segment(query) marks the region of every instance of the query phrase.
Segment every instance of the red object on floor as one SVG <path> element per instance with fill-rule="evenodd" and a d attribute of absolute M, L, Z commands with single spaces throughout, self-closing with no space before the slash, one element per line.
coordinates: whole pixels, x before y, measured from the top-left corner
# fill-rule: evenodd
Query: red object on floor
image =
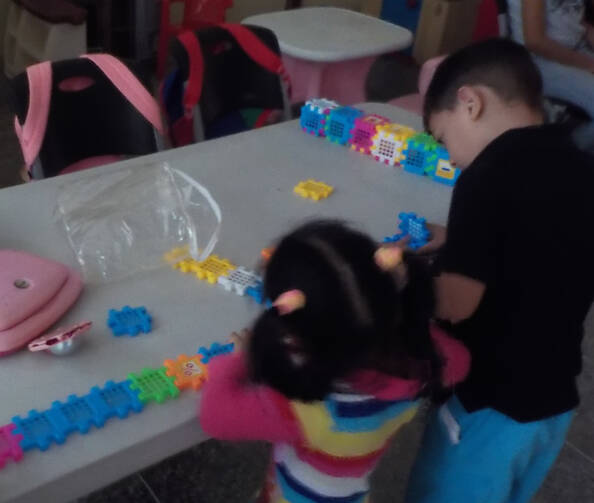
<path fill-rule="evenodd" d="M 157 60 L 157 74 L 159 79 L 162 79 L 164 74 L 167 55 L 168 46 L 170 39 L 185 30 L 195 30 L 212 25 L 224 23 L 227 9 L 233 6 L 233 0 L 162 0 L 159 42 Z M 181 25 L 172 24 L 170 17 L 171 7 L 175 3 L 184 3 L 184 11 Z"/>
<path fill-rule="evenodd" d="M 476 42 L 490 38 L 497 37 L 500 35 L 498 19 L 498 8 L 496 0 L 483 0 L 479 7 L 475 28 L 472 39 L 475 43 Z"/>

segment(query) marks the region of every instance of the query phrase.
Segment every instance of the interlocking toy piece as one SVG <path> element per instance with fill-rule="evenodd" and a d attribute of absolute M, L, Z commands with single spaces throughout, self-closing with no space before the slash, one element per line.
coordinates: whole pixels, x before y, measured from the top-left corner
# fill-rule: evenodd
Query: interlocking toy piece
<path fill-rule="evenodd" d="M 339 107 L 338 103 L 325 99 L 313 99 L 306 102 L 301 109 L 300 124 L 304 131 L 316 136 L 325 136 L 325 127 L 328 116 L 331 111 Z"/>
<path fill-rule="evenodd" d="M 260 254 L 262 259 L 264 262 L 268 262 L 272 256 L 274 252 L 274 248 L 272 247 L 269 247 L 262 249 Z"/>
<path fill-rule="evenodd" d="M 325 126 L 325 134 L 327 139 L 331 142 L 341 145 L 346 145 L 351 137 L 351 133 L 354 127 L 355 121 L 358 117 L 364 116 L 364 112 L 353 107 L 345 106 L 330 111 Z"/>
<path fill-rule="evenodd" d="M 137 336 L 140 332 L 149 333 L 152 329 L 152 319 L 144 306 L 133 308 L 129 306 L 124 306 L 121 311 L 110 309 L 109 311 L 107 325 L 112 331 L 113 335 L 118 336 L 126 334 L 133 336 Z"/>
<path fill-rule="evenodd" d="M 413 250 L 420 248 L 426 245 L 431 237 L 431 235 L 426 225 L 426 219 L 418 216 L 415 212 L 403 213 L 398 214 L 400 221 L 399 228 L 401 232 L 396 234 L 393 236 L 384 238 L 383 243 L 392 243 L 397 242 L 408 236 L 411 239 L 407 242 L 407 246 Z"/>
<path fill-rule="evenodd" d="M 371 148 L 373 144 L 373 138 L 377 133 L 377 127 L 389 124 L 389 119 L 375 114 L 369 114 L 355 119 L 349 142 L 351 149 L 368 155 L 371 153 Z"/>
<path fill-rule="evenodd" d="M 175 378 L 174 383 L 179 390 L 192 389 L 198 391 L 207 379 L 207 367 L 200 361 L 200 357 L 196 355 L 191 357 L 184 355 L 179 355 L 177 360 L 168 359 L 164 361 L 167 376 Z"/>
<path fill-rule="evenodd" d="M 309 198 L 315 201 L 319 201 L 320 199 L 327 198 L 334 191 L 334 187 L 313 179 L 310 179 L 299 182 L 294 188 L 294 193 L 304 198 Z"/>
<path fill-rule="evenodd" d="M 102 427 L 106 420 L 112 417 L 126 418 L 130 411 L 139 412 L 143 411 L 144 403 L 140 398 L 139 393 L 133 389 L 128 380 L 119 382 L 107 381 L 103 388 L 93 387 L 88 395 L 84 397 L 85 401 L 92 406 L 95 417 L 94 424 L 98 427 Z"/>
<path fill-rule="evenodd" d="M 144 404 L 150 401 L 155 401 L 158 403 L 162 403 L 170 398 L 176 398 L 180 392 L 174 383 L 174 378 L 167 376 L 165 366 L 158 369 L 143 368 L 141 372 L 137 373 L 130 373 L 128 377 L 131 389 L 138 392 L 138 398 Z"/>
<path fill-rule="evenodd" d="M 15 462 L 20 461 L 23 457 L 23 451 L 20 445 L 22 439 L 22 435 L 14 432 L 16 427 L 13 423 L 0 427 L 0 470 L 4 467 L 7 461 L 11 459 Z"/>
<path fill-rule="evenodd" d="M 461 173 L 460 169 L 453 166 L 449 160 L 443 158 L 438 161 L 436 169 L 431 176 L 433 180 L 451 186 L 455 185 L 456 182 Z"/>
<path fill-rule="evenodd" d="M 163 257 L 166 262 L 172 265 L 174 265 L 184 260 L 191 258 L 188 245 L 174 248 L 168 252 L 165 253 Z"/>
<path fill-rule="evenodd" d="M 20 446 L 25 452 L 36 447 L 43 451 L 47 450 L 52 442 L 62 444 L 65 440 L 67 435 L 73 430 L 72 426 L 69 426 L 65 418 L 60 417 L 56 414 L 49 416 L 47 412 L 39 413 L 34 409 L 29 412 L 27 417 L 23 418 L 16 416 L 12 418 L 12 422 L 15 426 L 14 433 L 22 435 Z"/>
<path fill-rule="evenodd" d="M 405 171 L 420 175 L 431 175 L 435 170 L 440 159 L 449 159 L 449 155 L 446 149 L 441 145 L 430 135 L 426 133 L 419 133 L 408 140 L 404 153 L 406 157 L 402 163 Z"/>
<path fill-rule="evenodd" d="M 416 133 L 414 130 L 405 126 L 397 124 L 385 124 L 377 127 L 377 131 L 372 140 L 373 143 L 370 149 L 371 154 L 377 162 L 381 162 L 385 164 L 394 166 L 404 159 L 404 150 L 407 140 Z"/>
<path fill-rule="evenodd" d="M 220 276 L 218 279 L 218 283 L 228 291 L 233 291 L 240 296 L 244 296 L 247 288 L 251 286 L 255 286 L 261 281 L 261 277 L 257 275 L 253 272 L 242 267 L 239 267 L 230 272 L 228 276 Z"/>
<path fill-rule="evenodd" d="M 211 284 L 215 284 L 220 276 L 229 276 L 227 275 L 237 267 L 226 259 L 221 258 L 214 254 L 212 254 L 203 261 L 199 262 L 195 265 L 195 272 L 197 279 L 204 280 Z"/>
<path fill-rule="evenodd" d="M 223 345 L 216 342 L 211 345 L 210 349 L 205 347 L 206 346 L 201 346 L 198 351 L 198 354 L 202 355 L 201 360 L 202 364 L 207 364 L 214 358 L 221 355 L 231 353 L 234 348 L 234 343 L 230 343 Z"/>
<path fill-rule="evenodd" d="M 257 285 L 248 287 L 245 292 L 248 296 L 252 297 L 258 304 L 263 304 L 264 302 L 263 287 L 263 283 L 259 282 Z"/>

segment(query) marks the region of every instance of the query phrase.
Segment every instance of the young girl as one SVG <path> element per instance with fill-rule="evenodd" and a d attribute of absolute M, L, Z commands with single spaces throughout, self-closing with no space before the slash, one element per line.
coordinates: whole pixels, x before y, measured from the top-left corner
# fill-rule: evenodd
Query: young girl
<path fill-rule="evenodd" d="M 303 226 L 282 239 L 266 267 L 264 292 L 274 303 L 255 322 L 243 351 L 213 360 L 209 370 L 209 380 L 202 394 L 200 421 L 205 432 L 214 437 L 230 440 L 267 440 L 275 445 L 268 485 L 260 501 L 278 503 L 335 502 L 346 503 L 367 501 L 369 476 L 394 434 L 416 414 L 421 396 L 428 396 L 463 379 L 469 367 L 469 357 L 463 346 L 430 325 L 429 318 L 434 308 L 431 281 L 419 264 L 396 248 L 378 250 L 369 238 L 336 222 L 317 222 Z"/>

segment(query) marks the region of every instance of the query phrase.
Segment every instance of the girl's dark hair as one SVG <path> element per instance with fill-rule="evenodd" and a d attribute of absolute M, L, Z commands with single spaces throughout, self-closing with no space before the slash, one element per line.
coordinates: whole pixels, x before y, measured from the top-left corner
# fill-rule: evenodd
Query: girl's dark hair
<path fill-rule="evenodd" d="M 365 235 L 335 221 L 318 221 L 302 226 L 281 240 L 266 267 L 264 283 L 264 295 L 273 300 L 283 293 L 297 288 L 306 295 L 306 306 L 282 317 L 274 306 L 266 311 L 255 321 L 248 350 L 253 380 L 269 385 L 288 397 L 305 401 L 319 400 L 336 389 L 336 383 L 358 369 L 373 369 L 405 378 L 418 379 L 429 384 L 440 376 L 441 362 L 435 351 L 429 332 L 429 320 L 435 306 L 431 277 L 416 256 L 405 256 L 408 279 L 405 286 L 399 289 L 394 273 L 381 270 L 373 259 L 378 246 Z"/>

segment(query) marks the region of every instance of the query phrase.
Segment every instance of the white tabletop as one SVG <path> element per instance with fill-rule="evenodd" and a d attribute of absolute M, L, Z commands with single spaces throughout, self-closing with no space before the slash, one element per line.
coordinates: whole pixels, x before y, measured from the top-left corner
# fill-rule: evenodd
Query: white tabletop
<path fill-rule="evenodd" d="M 269 28 L 275 33 L 279 41 L 281 51 L 288 56 L 318 62 L 336 62 L 378 55 L 407 48 L 412 44 L 413 34 L 405 28 L 351 10 L 329 7 L 312 7 L 254 15 L 245 19 L 241 23 Z"/>
<path fill-rule="evenodd" d="M 396 231 L 396 214 L 400 211 L 415 211 L 436 222 L 445 222 L 451 189 L 419 176 L 377 163 L 368 157 L 303 133 L 294 121 L 93 170 L 112 170 L 125 166 L 165 160 L 204 183 L 219 203 L 223 213 L 221 238 L 215 252 L 239 265 L 251 267 L 271 240 L 312 216 L 338 217 L 352 222 L 379 239 Z M 30 409 L 45 410 L 55 400 L 64 400 L 70 393 L 85 395 L 92 386 L 125 379 L 127 373 L 161 365 L 164 359 L 197 352 L 199 346 L 225 340 L 231 331 L 245 327 L 260 309 L 252 301 L 165 268 L 118 283 L 87 287 L 79 301 L 60 323 L 89 319 L 96 324 L 78 351 L 67 357 L 22 352 L 0 359 L 0 425 L 8 423 L 14 415 L 26 415 Z M 18 465 L 10 461 L 0 473 L 0 502 L 65 502 L 105 485 L 205 439 L 194 416 L 198 394 L 186 390 L 180 398 L 161 404 L 148 404 L 142 412 L 125 420 L 110 419 L 102 429 L 92 429 L 87 435 L 71 434 L 63 446 L 52 445 L 47 452 L 29 451 Z M 67 178 L 63 177 L 0 190 L 0 231 L 2 247 L 25 250 L 75 266 L 75 260 L 63 232 L 52 216 L 59 187 Z M 154 316 L 154 332 L 133 338 L 112 336 L 105 325 L 108 309 L 125 305 L 145 305 Z M 335 194 L 318 203 L 295 196 L 291 191 L 298 181 L 312 177 L 335 186 Z M 365 104 L 364 109 L 420 129 L 420 118 L 385 104 Z M 89 176 L 83 172 L 67 176 L 73 178 Z"/>

